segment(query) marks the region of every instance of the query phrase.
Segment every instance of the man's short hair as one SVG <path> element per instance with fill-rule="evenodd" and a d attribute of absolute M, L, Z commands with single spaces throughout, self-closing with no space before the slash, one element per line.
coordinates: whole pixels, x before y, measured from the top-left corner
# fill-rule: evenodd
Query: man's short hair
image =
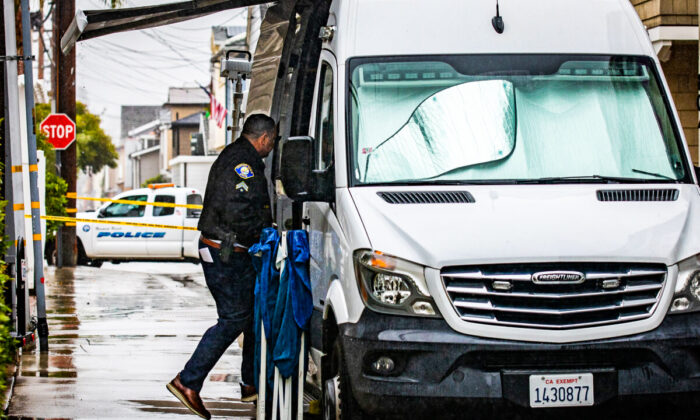
<path fill-rule="evenodd" d="M 272 118 L 263 114 L 253 114 L 248 116 L 243 126 L 241 134 L 252 139 L 256 139 L 266 133 L 273 137 L 276 124 Z"/>

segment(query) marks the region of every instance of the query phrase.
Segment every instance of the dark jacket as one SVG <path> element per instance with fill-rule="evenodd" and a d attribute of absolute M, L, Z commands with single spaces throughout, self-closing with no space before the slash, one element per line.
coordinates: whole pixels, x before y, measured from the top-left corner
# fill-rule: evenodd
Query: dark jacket
<path fill-rule="evenodd" d="M 198 230 L 209 239 L 222 240 L 224 234 L 233 233 L 237 234 L 237 242 L 248 247 L 257 242 L 263 228 L 272 225 L 271 211 L 266 178 L 264 172 L 265 167 L 262 159 L 253 146 L 246 138 L 241 137 L 224 149 L 213 164 L 209 174 L 203 206 L 198 225 Z"/>

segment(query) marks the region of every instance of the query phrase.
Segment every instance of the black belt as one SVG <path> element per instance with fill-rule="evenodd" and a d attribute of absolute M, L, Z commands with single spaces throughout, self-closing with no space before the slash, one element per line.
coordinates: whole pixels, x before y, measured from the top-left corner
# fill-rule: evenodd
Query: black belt
<path fill-rule="evenodd" d="M 216 249 L 221 249 L 221 244 L 207 238 L 202 235 L 200 235 L 200 240 L 207 245 L 212 247 Z M 233 251 L 234 252 L 243 252 L 247 253 L 249 249 L 242 247 L 238 246 L 234 246 Z"/>

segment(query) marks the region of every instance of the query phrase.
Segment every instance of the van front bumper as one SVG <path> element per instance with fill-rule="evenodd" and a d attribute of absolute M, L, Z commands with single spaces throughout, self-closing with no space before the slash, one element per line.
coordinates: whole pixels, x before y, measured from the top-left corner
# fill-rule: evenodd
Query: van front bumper
<path fill-rule="evenodd" d="M 429 411 L 437 406 L 503 403 L 529 407 L 529 376 L 533 374 L 592 373 L 594 378 L 594 400 L 596 406 L 615 399 L 700 392 L 700 313 L 667 316 L 661 325 L 653 331 L 620 338 L 565 344 L 547 344 L 488 339 L 464 335 L 453 331 L 444 320 L 383 315 L 365 309 L 359 323 L 340 325 L 340 334 L 354 395 L 361 407 L 368 412 L 376 414 L 416 413 Z M 381 357 L 390 357 L 395 364 L 392 373 L 378 374 L 372 365 Z"/>

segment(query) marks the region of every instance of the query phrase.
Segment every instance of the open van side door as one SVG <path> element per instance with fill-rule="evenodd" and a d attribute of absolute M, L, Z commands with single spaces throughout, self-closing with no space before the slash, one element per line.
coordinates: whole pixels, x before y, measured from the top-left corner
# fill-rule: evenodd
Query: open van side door
<path fill-rule="evenodd" d="M 335 278 L 338 265 L 336 259 L 335 251 L 339 249 L 338 238 L 340 231 L 340 225 L 335 213 L 333 204 L 326 202 L 305 202 L 303 211 L 306 228 L 309 234 L 310 256 L 310 277 L 315 308 L 322 311 L 330 282 Z M 329 51 L 322 51 L 318 69 L 309 134 L 314 140 L 314 149 L 313 170 L 329 170 L 332 174 L 334 169 L 335 132 L 337 113 L 337 70 L 335 58 Z"/>

